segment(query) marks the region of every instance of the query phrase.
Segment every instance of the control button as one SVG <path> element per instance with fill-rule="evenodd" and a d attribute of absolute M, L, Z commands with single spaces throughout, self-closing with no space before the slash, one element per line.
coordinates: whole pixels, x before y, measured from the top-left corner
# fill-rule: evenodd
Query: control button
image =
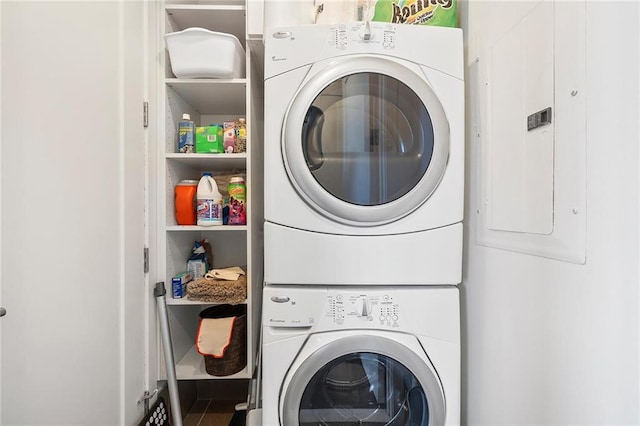
<path fill-rule="evenodd" d="M 384 48 L 388 48 L 389 46 L 389 44 L 385 41 L 384 43 L 383 41 L 383 46 Z M 388 300 L 388 298 L 389 297 L 385 296 L 385 300 Z"/>
<path fill-rule="evenodd" d="M 397 315 L 393 315 L 392 318 L 395 322 L 396 321 L 398 320 L 398 316 Z"/>
<path fill-rule="evenodd" d="M 385 318 L 385 316 L 383 315 L 380 316 L 380 321 L 383 322 L 384 322 Z"/>
<path fill-rule="evenodd" d="M 342 301 L 343 297 L 343 296 L 339 294 L 336 296 L 336 300 L 341 301 Z"/>

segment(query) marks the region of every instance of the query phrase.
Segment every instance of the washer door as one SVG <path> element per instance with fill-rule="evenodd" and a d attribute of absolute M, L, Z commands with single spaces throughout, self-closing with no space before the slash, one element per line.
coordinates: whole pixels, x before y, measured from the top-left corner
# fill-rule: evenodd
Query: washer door
<path fill-rule="evenodd" d="M 358 226 L 374 226 L 390 222 L 409 214 L 427 200 L 436 188 L 445 171 L 449 150 L 449 126 L 442 105 L 417 66 L 379 56 L 349 56 L 332 62 L 305 82 L 290 105 L 284 120 L 282 147 L 284 164 L 290 179 L 301 197 L 318 212 L 338 222 Z"/>
<path fill-rule="evenodd" d="M 402 336 L 413 340 L 409 346 L 379 335 L 364 335 L 360 334 L 338 339 L 322 346 L 301 363 L 284 389 L 284 397 L 281 416 L 283 425 L 319 426 L 357 425 L 422 426 L 444 424 L 445 403 L 441 385 L 437 376 L 427 358 L 418 356 L 415 351 L 422 349 L 414 336 Z M 326 336 L 321 339 L 326 343 Z"/>

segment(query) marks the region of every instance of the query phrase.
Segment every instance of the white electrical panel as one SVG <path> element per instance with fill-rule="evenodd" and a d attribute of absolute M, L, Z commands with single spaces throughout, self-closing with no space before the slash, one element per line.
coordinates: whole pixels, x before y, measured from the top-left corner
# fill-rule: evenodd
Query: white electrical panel
<path fill-rule="evenodd" d="M 477 140 L 478 185 L 476 194 L 477 242 L 484 245 L 578 263 L 585 263 L 586 229 L 586 116 L 585 1 L 565 2 L 546 0 L 536 3 L 522 4 L 521 8 L 530 7 L 525 13 L 508 15 L 514 21 L 501 23 L 501 31 L 484 41 L 481 55 L 468 71 L 479 76 L 470 89 L 477 100 L 472 117 Z"/>
<path fill-rule="evenodd" d="M 489 140 L 492 152 L 489 210 L 490 228 L 495 230 L 542 234 L 550 234 L 553 229 L 553 200 L 554 124 L 552 120 L 538 126 L 537 112 L 546 111 L 547 118 L 551 116 L 554 108 L 553 61 L 553 4 L 548 1 L 541 3 L 490 48 L 490 104 L 491 132 Z"/>

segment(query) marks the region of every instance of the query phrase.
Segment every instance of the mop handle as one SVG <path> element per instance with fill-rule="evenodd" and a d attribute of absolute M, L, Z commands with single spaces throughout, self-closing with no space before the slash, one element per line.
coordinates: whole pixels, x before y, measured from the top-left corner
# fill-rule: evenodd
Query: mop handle
<path fill-rule="evenodd" d="M 171 409 L 174 426 L 182 426 L 182 419 L 175 367 L 170 330 L 165 297 L 166 293 L 164 282 L 157 282 L 153 293 L 157 302 L 159 321 L 165 359 L 167 374 L 167 378 Z"/>

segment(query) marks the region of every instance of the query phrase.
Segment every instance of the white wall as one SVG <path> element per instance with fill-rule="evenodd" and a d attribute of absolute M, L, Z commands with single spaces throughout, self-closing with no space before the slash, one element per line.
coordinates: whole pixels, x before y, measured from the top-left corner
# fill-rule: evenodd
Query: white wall
<path fill-rule="evenodd" d="M 145 386 L 145 300 L 152 296 L 144 287 L 143 259 L 144 231 L 144 140 L 142 122 L 143 3 L 118 1 L 68 2 L 0 1 L 2 79 L 1 84 L 1 182 L 2 202 L 1 281 L 0 304 L 8 310 L 0 322 L 0 336 L 2 343 L 0 422 L 3 426 L 24 425 L 134 425 L 142 419 L 142 406 L 135 402 L 149 386 Z"/>
<path fill-rule="evenodd" d="M 463 321 L 463 421 L 470 425 L 529 425 L 640 424 L 639 400 L 639 216 L 639 63 L 638 2 L 586 1 L 587 89 L 587 260 L 584 266 L 480 246 L 475 241 L 476 224 L 472 213 L 478 188 L 473 177 L 478 168 L 470 135 L 467 139 L 467 180 L 464 280 L 462 285 Z M 471 1 L 460 4 L 467 49 L 466 58 L 469 63 L 478 56 L 483 43 L 489 43 L 531 8 L 531 3 Z M 467 116 L 471 117 L 473 107 L 468 105 Z M 467 95 L 474 89 L 468 82 Z"/>

